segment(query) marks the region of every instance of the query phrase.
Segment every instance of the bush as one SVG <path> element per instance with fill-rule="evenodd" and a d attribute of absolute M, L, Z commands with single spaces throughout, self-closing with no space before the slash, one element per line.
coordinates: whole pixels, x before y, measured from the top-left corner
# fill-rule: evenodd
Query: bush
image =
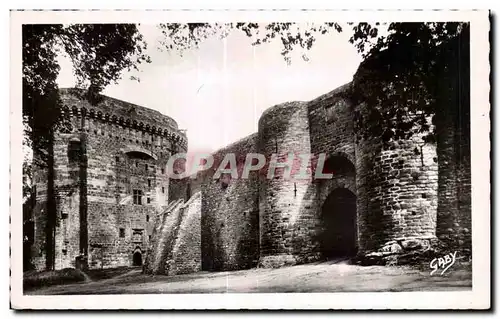
<path fill-rule="evenodd" d="M 25 290 L 50 286 L 54 285 L 65 284 L 80 282 L 84 282 L 86 277 L 84 273 L 79 270 L 72 268 L 65 268 L 65 269 L 53 271 L 29 272 L 24 273 L 23 283 L 23 287 Z"/>

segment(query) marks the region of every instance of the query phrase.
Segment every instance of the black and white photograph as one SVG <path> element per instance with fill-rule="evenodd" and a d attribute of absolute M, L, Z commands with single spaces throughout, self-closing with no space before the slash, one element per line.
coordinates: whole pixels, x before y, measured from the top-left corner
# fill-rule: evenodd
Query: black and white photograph
<path fill-rule="evenodd" d="M 489 20 L 487 11 L 402 11 L 395 15 L 382 11 L 205 11 L 21 11 L 11 11 L 11 257 L 11 307 L 18 309 L 331 309 L 486 309 L 490 307 L 490 183 Z"/>

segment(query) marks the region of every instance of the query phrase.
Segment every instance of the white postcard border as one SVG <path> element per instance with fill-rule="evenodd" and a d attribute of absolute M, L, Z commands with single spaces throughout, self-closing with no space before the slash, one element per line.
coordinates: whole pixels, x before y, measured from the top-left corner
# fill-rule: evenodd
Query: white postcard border
<path fill-rule="evenodd" d="M 10 229 L 11 233 L 11 307 L 18 309 L 472 309 L 490 308 L 490 146 L 489 55 L 490 47 L 488 38 L 489 24 L 488 11 L 291 11 L 113 11 L 11 11 L 10 45 L 11 59 L 10 81 L 11 185 Z M 472 201 L 473 291 L 453 292 L 412 292 L 336 293 L 313 293 L 307 294 L 283 293 L 193 294 L 46 296 L 26 296 L 22 294 L 22 170 L 21 75 L 21 25 L 27 23 L 110 23 L 127 22 L 150 23 L 175 21 L 204 22 L 249 21 L 263 22 L 278 21 L 335 21 L 339 22 L 358 21 L 471 21 L 471 146 Z"/>

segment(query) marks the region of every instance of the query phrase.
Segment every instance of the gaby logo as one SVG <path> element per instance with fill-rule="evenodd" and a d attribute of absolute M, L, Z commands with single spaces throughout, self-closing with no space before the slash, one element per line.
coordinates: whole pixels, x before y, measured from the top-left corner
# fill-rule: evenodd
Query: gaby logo
<path fill-rule="evenodd" d="M 430 274 L 431 275 L 432 275 L 437 271 L 440 269 L 443 269 L 440 274 L 442 275 L 455 263 L 457 251 L 453 252 L 455 253 L 451 253 L 444 256 L 443 257 L 435 258 L 430 262 L 430 268 L 433 269 Z"/>

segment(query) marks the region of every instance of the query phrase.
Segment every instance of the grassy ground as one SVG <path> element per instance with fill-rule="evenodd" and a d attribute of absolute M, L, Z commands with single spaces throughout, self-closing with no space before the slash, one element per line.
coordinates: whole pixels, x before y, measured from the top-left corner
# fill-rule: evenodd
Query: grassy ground
<path fill-rule="evenodd" d="M 285 292 L 340 292 L 373 291 L 430 291 L 453 290 L 470 290 L 472 286 L 472 275 L 470 263 L 456 264 L 443 275 L 429 275 L 431 269 L 425 270 L 406 267 L 392 267 L 372 266 L 366 267 L 348 264 L 344 262 L 325 262 L 320 263 L 287 267 L 276 269 L 255 269 L 227 272 L 201 272 L 193 274 L 172 276 L 151 276 L 142 274 L 140 269 L 129 270 L 107 279 L 89 281 L 82 283 L 48 287 L 35 290 L 28 293 L 48 295 L 59 294 L 142 294 L 165 293 L 206 293 Z"/>
<path fill-rule="evenodd" d="M 40 288 L 56 285 L 61 285 L 85 281 L 87 278 L 86 274 L 78 270 L 71 268 L 65 268 L 65 269 L 53 271 L 32 271 L 24 273 L 23 282 L 23 288 L 25 291 Z"/>
<path fill-rule="evenodd" d="M 56 285 L 65 285 L 74 283 L 93 282 L 107 279 L 116 278 L 116 277 L 130 272 L 135 269 L 139 269 L 141 268 L 123 267 L 117 267 L 119 268 L 103 269 L 94 269 L 83 272 L 83 271 L 72 268 L 66 268 L 61 270 L 51 271 L 29 271 L 24 273 L 23 284 L 23 289 L 26 291 L 30 291 L 34 289 L 39 289 Z"/>

